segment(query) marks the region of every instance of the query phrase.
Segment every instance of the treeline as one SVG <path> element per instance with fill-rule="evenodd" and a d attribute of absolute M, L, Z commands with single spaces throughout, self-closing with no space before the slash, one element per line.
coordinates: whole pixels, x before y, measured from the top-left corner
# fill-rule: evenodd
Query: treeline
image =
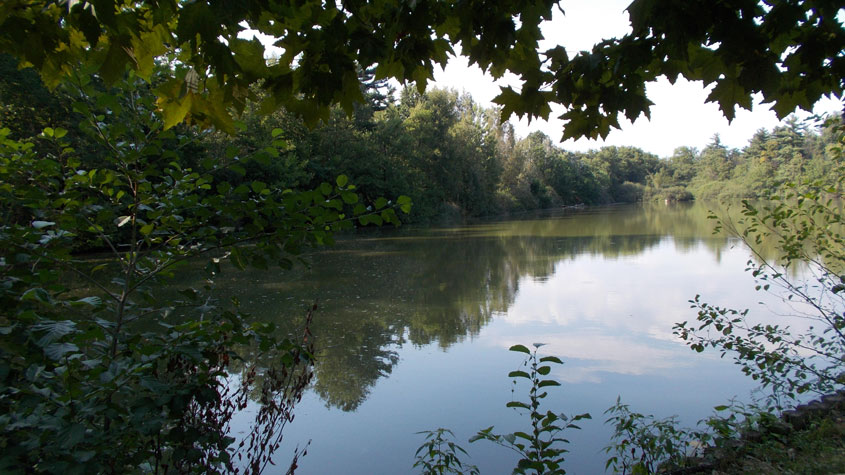
<path fill-rule="evenodd" d="M 407 88 L 395 95 L 383 84 L 370 79 L 366 92 L 367 104 L 356 107 L 351 117 L 339 109 L 334 110 L 328 122 L 311 130 L 284 111 L 265 116 L 249 110 L 244 116 L 245 128 L 236 138 L 217 133 L 203 141 L 210 156 L 220 157 L 232 146 L 239 150 L 263 150 L 274 140 L 283 139 L 287 145 L 284 152 L 265 165 L 258 165 L 249 173 L 264 176 L 266 181 L 280 187 L 310 187 L 345 173 L 365 197 L 410 195 L 415 205 L 411 220 L 428 222 L 445 217 L 482 216 L 577 204 L 600 204 L 641 199 L 647 177 L 659 170 L 660 162 L 657 156 L 632 147 L 609 147 L 586 153 L 567 152 L 556 146 L 548 136 L 537 131 L 524 138 L 517 138 L 511 123 L 501 123 L 498 109 L 480 107 L 467 93 L 436 89 L 421 94 L 414 88 Z M 276 138 L 271 138 L 274 130 L 280 131 Z"/>
<path fill-rule="evenodd" d="M 606 147 L 586 152 L 566 152 L 540 131 L 520 139 L 509 122 L 501 123 L 498 109 L 481 107 L 466 93 L 434 89 L 422 94 L 410 86 L 398 92 L 363 70 L 365 104 L 357 105 L 351 116 L 337 107 L 326 122 L 311 129 L 285 110 L 266 115 L 248 103 L 235 136 L 179 126 L 180 143 L 169 154 L 186 167 L 218 162 L 217 176 L 234 186 L 259 180 L 272 189 L 311 189 L 346 174 L 364 198 L 411 196 L 414 206 L 411 221 L 430 222 L 445 218 L 492 215 L 579 204 L 600 204 L 657 199 L 680 200 L 762 196 L 780 181 L 825 177 L 833 163 L 828 149 L 835 142 L 830 128 L 817 132 L 794 119 L 770 132 L 761 129 L 742 151 L 727 149 L 717 137 L 701 151 L 681 146 L 667 160 L 633 147 Z M 28 70 L 18 71 L 13 60 L 4 56 L 0 61 L 0 122 L 20 138 L 36 135 L 45 127 L 63 127 L 76 139 L 75 146 L 95 163 L 109 150 L 100 150 L 77 128 L 72 94 L 47 92 L 36 75 Z"/>
<path fill-rule="evenodd" d="M 247 104 L 235 136 L 177 125 L 175 134 L 179 139 L 168 152 L 168 160 L 176 160 L 183 168 L 208 169 L 213 162 L 216 176 L 234 187 L 259 180 L 272 189 L 312 189 L 324 182 L 333 183 L 337 175 L 346 175 L 366 201 L 409 195 L 415 204 L 410 220 L 427 223 L 444 217 L 482 216 L 575 204 L 596 204 L 639 199 L 647 177 L 659 169 L 659 158 L 635 148 L 623 147 L 576 154 L 559 149 L 545 134 L 535 132 L 525 138 L 517 138 L 510 123 L 501 123 L 498 110 L 477 105 L 469 94 L 435 89 L 422 94 L 412 87 L 396 92 L 364 70 L 366 104 L 357 105 L 351 116 L 337 107 L 327 121 L 312 129 L 284 110 L 265 115 L 252 104 Z M 100 163 L 109 153 L 78 128 L 79 91 L 48 92 L 31 70 L 17 70 L 14 60 L 4 57 L 0 59 L 0 124 L 11 129 L 11 138 L 26 138 L 39 134 L 44 127 L 64 128 L 76 151 L 92 164 Z M 117 104 L 128 99 L 117 94 L 102 95 Z M 134 92 L 152 97 L 153 86 Z"/>
<path fill-rule="evenodd" d="M 245 115 L 246 129 L 236 140 L 240 149 L 259 149 L 269 143 L 272 130 L 279 129 L 288 146 L 284 159 L 260 170 L 281 186 L 315 186 L 340 174 L 348 175 L 365 197 L 410 195 L 415 207 L 410 220 L 427 222 L 443 217 L 482 216 L 580 204 L 592 205 L 647 200 L 733 199 L 762 197 L 784 182 L 821 179 L 829 174 L 835 162 L 832 147 L 836 147 L 833 123 L 818 130 L 792 117 L 774 131 L 759 130 L 743 150 L 728 149 L 716 135 L 703 150 L 680 146 L 671 157 L 662 159 L 635 147 L 605 147 L 585 152 L 565 151 L 543 132 L 533 132 L 524 138 L 516 137 L 512 124 L 500 122 L 498 109 L 479 106 L 469 94 L 435 88 L 422 94 L 410 86 L 397 94 L 370 76 L 366 88 L 367 104 L 357 107 L 351 117 L 337 108 L 327 123 L 310 130 L 284 111 L 263 117 L 251 111 Z M 232 137 L 220 135 L 206 143 L 232 144 Z"/>
<path fill-rule="evenodd" d="M 829 123 L 816 131 L 792 116 L 780 126 L 771 131 L 760 129 L 750 140 L 747 146 L 740 150 L 726 148 L 717 134 L 702 151 L 687 147 L 678 147 L 670 158 L 661 161 L 658 171 L 648 177 L 644 198 L 664 200 L 761 198 L 776 190 L 782 183 L 823 180 L 829 178 L 837 161 L 835 128 L 838 122 Z"/>

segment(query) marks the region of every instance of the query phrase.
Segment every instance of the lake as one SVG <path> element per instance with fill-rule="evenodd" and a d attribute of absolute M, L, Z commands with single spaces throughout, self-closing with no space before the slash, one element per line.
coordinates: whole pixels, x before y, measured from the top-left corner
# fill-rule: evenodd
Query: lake
<path fill-rule="evenodd" d="M 753 277 L 744 270 L 750 254 L 740 241 L 713 234 L 706 204 L 649 204 L 589 208 L 433 229 L 386 229 L 362 232 L 339 240 L 336 246 L 310 256 L 311 269 L 222 274 L 216 285 L 240 300 L 244 309 L 261 321 L 273 321 L 284 327 L 301 323 L 308 305 L 319 302 L 312 330 L 319 350 L 315 381 L 296 410 L 296 418 L 285 430 L 285 442 L 276 455 L 277 467 L 285 467 L 295 446 L 311 442 L 297 474 L 413 474 L 414 452 L 424 439 L 417 431 L 449 427 L 482 473 L 510 473 L 518 458 L 515 453 L 486 441 L 467 442 L 475 432 L 493 425 L 497 434 L 526 429 L 529 418 L 504 405 L 514 398 L 508 372 L 519 368 L 524 356 L 507 350 L 513 344 L 545 343 L 540 353 L 559 356 L 565 363 L 550 374 L 564 385 L 551 389 L 543 407 L 572 415 L 589 411 L 593 417 L 565 435 L 571 442 L 564 468 L 570 473 L 603 473 L 611 430 L 603 413 L 619 396 L 635 411 L 662 417 L 677 415 L 684 424 L 693 425 L 734 396 L 747 401 L 753 382 L 715 352 L 694 353 L 672 334 L 672 324 L 697 317 L 688 301 L 699 294 L 708 302 L 768 315 L 782 302 L 755 291 Z M 525 399 L 526 385 L 516 386 L 516 399 Z"/>

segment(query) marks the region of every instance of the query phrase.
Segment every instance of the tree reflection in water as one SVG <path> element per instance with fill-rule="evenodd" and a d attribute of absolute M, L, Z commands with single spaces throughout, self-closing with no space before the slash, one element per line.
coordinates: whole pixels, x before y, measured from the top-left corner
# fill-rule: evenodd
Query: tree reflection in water
<path fill-rule="evenodd" d="M 399 358 L 396 350 L 409 343 L 421 347 L 435 342 L 444 350 L 456 343 L 476 336 L 495 315 L 506 313 L 516 297 L 521 279 L 547 280 L 560 263 L 588 253 L 610 259 L 640 254 L 670 236 L 681 253 L 703 244 L 718 258 L 727 243 L 726 238 L 712 235 L 713 223 L 707 219 L 707 204 L 648 204 L 583 210 L 572 213 L 553 213 L 516 220 L 487 222 L 459 227 L 432 229 L 366 230 L 339 240 L 336 246 L 310 256 L 310 268 L 299 268 L 289 272 L 276 271 L 223 272 L 215 286 L 227 297 L 237 297 L 243 308 L 258 320 L 276 322 L 281 331 L 294 332 L 306 308 L 316 300 L 319 306 L 312 328 L 318 350 L 314 389 L 328 406 L 352 412 L 365 400 L 378 379 L 390 375 Z"/>

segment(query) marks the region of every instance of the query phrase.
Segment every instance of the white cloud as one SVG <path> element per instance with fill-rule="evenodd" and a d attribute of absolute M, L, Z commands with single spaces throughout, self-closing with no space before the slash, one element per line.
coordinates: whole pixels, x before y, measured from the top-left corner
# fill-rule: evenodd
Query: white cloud
<path fill-rule="evenodd" d="M 691 361 L 687 358 L 678 358 L 679 353 L 685 355 L 689 350 L 682 344 L 675 345 L 655 344 L 637 335 L 618 336 L 607 334 L 599 329 L 586 328 L 573 332 L 564 332 L 553 334 L 544 334 L 542 338 L 543 346 L 539 353 L 558 356 L 565 362 L 564 366 L 554 366 L 552 376 L 556 379 L 570 383 L 583 382 L 601 382 L 601 373 L 611 373 L 629 375 L 638 375 L 658 373 L 668 369 L 689 366 Z M 506 348 L 518 343 L 516 339 L 502 338 L 497 343 Z"/>

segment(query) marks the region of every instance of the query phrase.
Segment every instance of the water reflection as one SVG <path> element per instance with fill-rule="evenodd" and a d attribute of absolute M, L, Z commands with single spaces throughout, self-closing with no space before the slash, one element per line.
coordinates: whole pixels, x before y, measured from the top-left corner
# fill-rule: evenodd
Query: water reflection
<path fill-rule="evenodd" d="M 217 282 L 218 288 L 241 301 L 244 309 L 260 320 L 276 322 L 288 332 L 300 325 L 304 309 L 317 300 L 319 307 L 312 329 L 319 351 L 314 389 L 327 406 L 353 412 L 364 402 L 379 379 L 390 375 L 399 361 L 399 350 L 408 345 L 420 348 L 434 343 L 444 350 L 467 339 L 476 339 L 493 318 L 512 326 L 540 327 L 539 335 L 550 345 L 549 352 L 584 363 L 562 378 L 569 381 L 598 381 L 604 371 L 633 375 L 656 371 L 678 364 L 669 350 L 654 347 L 652 340 L 672 341 L 671 324 L 689 318 L 687 300 L 714 287 L 703 273 L 711 264 L 677 259 L 682 253 L 718 263 L 732 248 L 726 238 L 712 235 L 713 223 L 707 220 L 707 205 L 650 205 L 601 208 L 435 230 L 372 230 L 341 240 L 336 247 L 310 256 L 311 268 L 288 272 L 225 272 Z"/>
<path fill-rule="evenodd" d="M 698 293 L 718 297 L 720 302 L 733 302 L 738 305 L 750 304 L 748 292 L 751 287 L 743 282 L 748 276 L 740 271 L 747 253 L 741 248 L 726 249 L 719 254 L 735 264 L 733 270 L 715 278 L 713 271 L 718 265 L 705 242 L 700 240 L 695 246 L 683 246 L 684 254 L 680 257 L 678 244 L 672 237 L 664 237 L 658 244 L 637 254 L 614 259 L 599 256 L 581 255 L 558 263 L 559 268 L 551 278 L 541 282 L 524 280 L 518 297 L 508 311 L 498 319 L 508 326 L 500 346 L 524 342 L 530 337 L 547 344 L 544 351 L 575 363 L 558 377 L 567 382 L 601 382 L 607 373 L 631 375 L 658 374 L 672 368 L 690 366 L 686 348 L 677 342 L 672 333 L 673 323 L 695 317 L 690 311 L 688 300 Z"/>
<path fill-rule="evenodd" d="M 518 363 L 506 350 L 512 344 L 546 343 L 545 353 L 561 356 L 566 363 L 553 376 L 567 383 L 559 394 L 549 396 L 550 409 L 593 413 L 596 418 L 621 394 L 639 410 L 665 417 L 677 413 L 691 424 L 749 385 L 732 365 L 711 354 L 695 354 L 672 336 L 672 324 L 696 317 L 687 301 L 699 293 L 712 302 L 736 308 L 751 307 L 764 296 L 753 292 L 753 278 L 743 270 L 750 254 L 737 241 L 713 234 L 707 204 L 624 206 L 590 209 L 574 213 L 555 213 L 434 230 L 369 230 L 340 240 L 336 247 L 309 256 L 312 266 L 288 272 L 225 272 L 215 281 L 218 290 L 241 301 L 242 308 L 259 320 L 276 323 L 284 331 L 298 334 L 307 306 L 319 302 L 312 329 L 319 351 L 313 388 L 297 409 L 297 422 L 286 429 L 286 438 L 296 444 L 314 440 L 301 468 L 302 473 L 407 473 L 419 442 L 413 433 L 440 425 L 452 428 L 464 440 L 478 429 L 494 424 L 503 431 L 520 429 L 518 417 L 502 409 L 510 396 L 509 381 L 503 376 Z M 607 441 L 607 428 L 599 422 L 571 440 L 578 449 L 567 458 L 567 470 L 577 473 L 602 472 L 601 448 Z M 507 452 L 472 446 L 473 460 L 484 472 L 497 473 L 512 463 Z M 201 278 L 185 273 L 183 286 Z"/>

